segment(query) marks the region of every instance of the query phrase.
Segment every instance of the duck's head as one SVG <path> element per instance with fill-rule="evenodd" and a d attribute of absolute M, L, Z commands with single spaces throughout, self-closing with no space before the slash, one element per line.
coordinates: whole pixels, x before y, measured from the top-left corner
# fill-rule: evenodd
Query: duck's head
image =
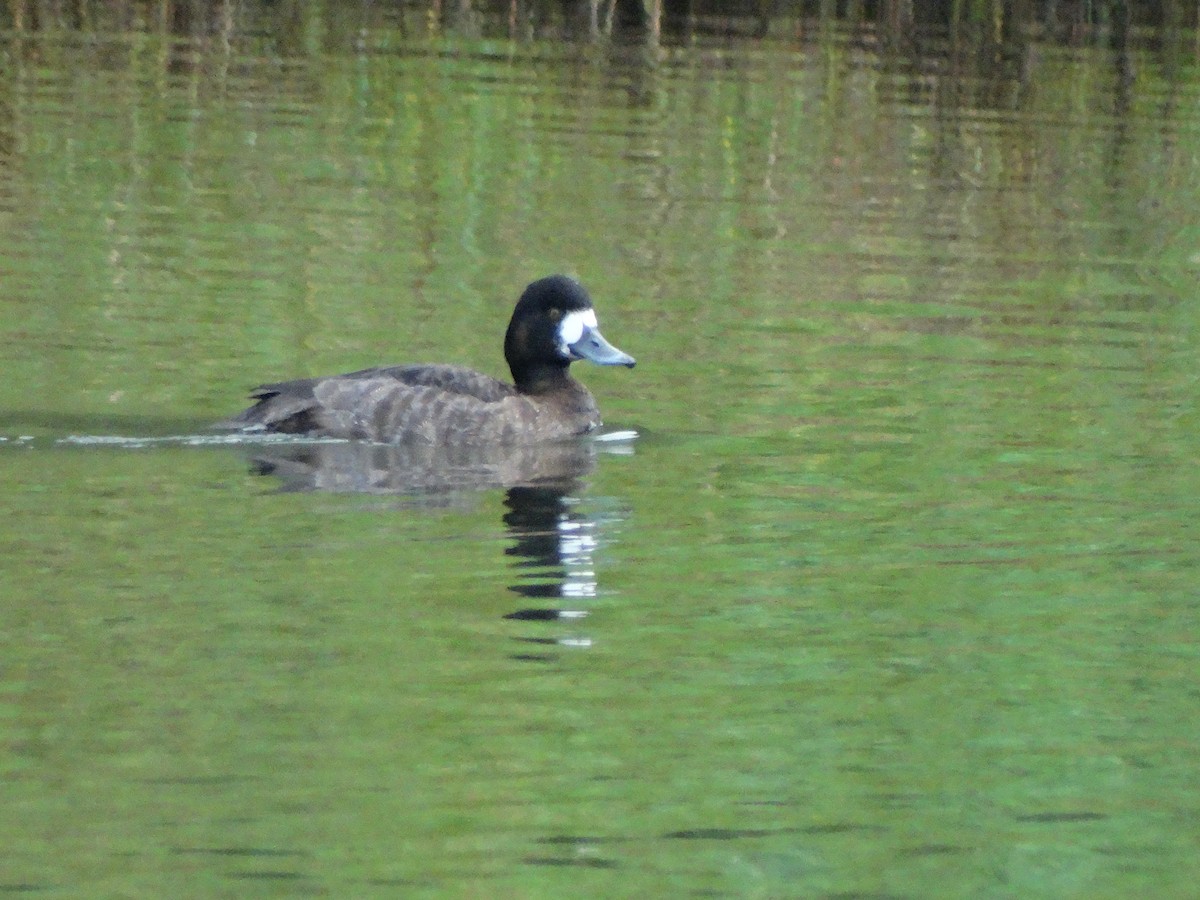
<path fill-rule="evenodd" d="M 505 355 L 518 388 L 526 386 L 548 371 L 563 373 L 573 361 L 585 359 L 601 365 L 635 366 L 635 359 L 610 344 L 600 332 L 591 298 L 579 283 L 565 275 L 554 275 L 533 282 L 525 289 L 514 310 L 505 338 Z"/>

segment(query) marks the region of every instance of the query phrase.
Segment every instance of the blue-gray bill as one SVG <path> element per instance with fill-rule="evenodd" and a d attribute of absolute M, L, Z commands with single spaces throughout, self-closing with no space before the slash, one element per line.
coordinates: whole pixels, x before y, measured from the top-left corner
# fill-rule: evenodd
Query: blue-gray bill
<path fill-rule="evenodd" d="M 609 343 L 597 328 L 585 326 L 581 338 L 568 346 L 574 359 L 585 359 L 600 365 L 621 365 L 632 368 L 635 364 L 635 359 Z"/>

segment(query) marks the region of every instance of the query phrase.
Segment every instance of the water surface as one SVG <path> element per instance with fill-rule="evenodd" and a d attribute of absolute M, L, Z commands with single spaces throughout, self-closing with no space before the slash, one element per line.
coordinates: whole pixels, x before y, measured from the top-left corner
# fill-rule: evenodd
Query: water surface
<path fill-rule="evenodd" d="M 500 27 L 429 34 L 408 21 L 273 20 L 268 10 L 222 34 L 178 38 L 150 26 L 4 34 L 0 179 L 0 499 L 0 581 L 3 892 L 80 896 L 370 896 L 1158 896 L 1185 895 L 1196 881 L 1197 447 L 1197 65 L 1171 41 L 1029 41 L 981 62 L 943 39 L 901 54 L 872 32 L 777 30 L 764 38 L 695 35 L 652 43 L 567 43 Z M 255 383 L 389 362 L 450 361 L 504 375 L 500 344 L 512 303 L 527 280 L 555 271 L 575 272 L 594 294 L 606 335 L 640 360 L 633 372 L 576 367 L 625 441 L 584 445 L 548 479 L 502 478 L 476 487 L 366 478 L 355 448 L 298 449 L 204 437 Z"/>

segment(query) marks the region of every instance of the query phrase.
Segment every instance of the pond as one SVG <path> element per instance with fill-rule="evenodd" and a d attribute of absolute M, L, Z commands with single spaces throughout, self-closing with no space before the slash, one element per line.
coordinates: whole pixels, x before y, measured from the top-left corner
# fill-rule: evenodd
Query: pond
<path fill-rule="evenodd" d="M 147 17 L 2 31 L 0 107 L 0 581 L 3 892 L 74 896 L 507 896 L 1102 897 L 1187 895 L 1200 875 L 1197 738 L 1200 312 L 1200 78 L 1193 31 L 1047 33 L 997 45 L 935 33 L 899 47 L 881 28 L 834 23 L 665 32 L 659 40 L 566 40 L 499 20 L 446 29 L 415 5 L 394 16 L 254 4 L 212 7 L 233 17 L 186 31 Z M 417 484 L 370 445 L 229 439 L 210 430 L 259 383 L 400 362 L 453 362 L 506 377 L 501 342 L 513 302 L 528 281 L 557 271 L 576 275 L 594 296 L 606 337 L 639 359 L 635 370 L 575 365 L 606 416 L 602 439 L 572 446 L 551 478 L 509 474 L 476 484 Z"/>

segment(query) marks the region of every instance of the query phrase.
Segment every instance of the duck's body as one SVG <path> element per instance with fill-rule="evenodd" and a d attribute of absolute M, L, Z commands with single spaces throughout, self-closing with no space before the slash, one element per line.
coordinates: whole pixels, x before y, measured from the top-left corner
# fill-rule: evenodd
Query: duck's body
<path fill-rule="evenodd" d="M 341 375 L 296 380 L 261 386 L 250 394 L 257 403 L 221 425 L 227 428 L 397 443 L 438 445 L 535 443 L 562 439 L 590 432 L 600 425 L 599 411 L 591 393 L 568 373 L 570 362 L 583 357 L 604 365 L 634 366 L 634 359 L 608 344 L 598 330 L 590 298 L 578 283 L 564 276 L 553 276 L 531 283 L 516 305 L 505 339 L 505 354 L 515 381 L 511 385 L 465 367 L 446 365 L 417 365 L 378 367 Z"/>
<path fill-rule="evenodd" d="M 576 380 L 567 376 L 561 388 L 538 395 L 522 394 L 515 386 L 463 367 L 431 364 L 374 368 L 342 375 L 299 380 L 261 386 L 250 395 L 257 403 L 228 424 L 238 428 L 390 443 L 456 444 L 461 442 L 498 443 L 530 443 L 567 438 L 593 430 L 601 423 L 594 397 Z"/>

